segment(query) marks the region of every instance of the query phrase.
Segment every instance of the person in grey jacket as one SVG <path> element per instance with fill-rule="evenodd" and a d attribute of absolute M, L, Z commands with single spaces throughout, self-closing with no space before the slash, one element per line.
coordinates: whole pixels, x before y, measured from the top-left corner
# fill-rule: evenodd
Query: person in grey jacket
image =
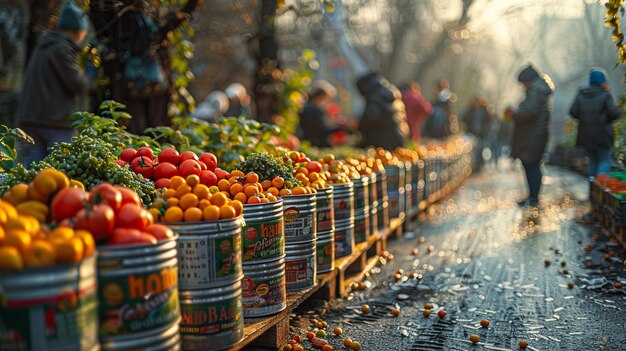
<path fill-rule="evenodd" d="M 606 70 L 595 67 L 590 70 L 589 85 L 580 89 L 570 109 L 570 115 L 579 121 L 576 145 L 584 148 L 589 159 L 589 174 L 590 180 L 594 179 L 596 175 L 609 173 L 611 166 L 611 151 L 614 141 L 613 122 L 622 115 L 616 106 L 608 87 Z"/>
<path fill-rule="evenodd" d="M 25 145 L 21 150 L 20 159 L 25 164 L 45 158 L 47 148 L 54 142 L 69 141 L 74 133 L 70 124 L 70 116 L 75 110 L 77 97 L 83 93 L 87 92 L 91 84 L 91 79 L 79 65 L 77 54 L 80 49 L 78 45 L 83 42 L 88 32 L 89 24 L 87 16 L 73 1 L 69 0 L 65 5 L 58 20 L 56 30 L 44 32 L 39 40 L 26 69 L 21 97 L 17 115 L 17 121 L 19 126 L 35 139 L 35 145 Z"/>
<path fill-rule="evenodd" d="M 529 193 L 529 197 L 517 203 L 521 206 L 538 206 L 542 177 L 540 163 L 548 141 L 550 120 L 552 111 L 552 94 L 555 86 L 547 75 L 542 75 L 533 65 L 529 65 L 519 73 L 518 80 L 524 87 L 526 91 L 525 99 L 520 104 L 516 110 L 509 109 L 505 114 L 511 117 L 514 123 L 514 129 L 512 145 L 512 157 L 520 159 L 525 171 Z"/>

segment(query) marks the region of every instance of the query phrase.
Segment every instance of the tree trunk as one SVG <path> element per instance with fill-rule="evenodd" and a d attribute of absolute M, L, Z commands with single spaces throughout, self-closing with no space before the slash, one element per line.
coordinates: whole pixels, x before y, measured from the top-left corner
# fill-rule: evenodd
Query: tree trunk
<path fill-rule="evenodd" d="M 277 6 L 277 0 L 260 0 L 260 17 L 258 25 L 258 41 L 257 66 L 255 74 L 255 79 L 254 94 L 257 112 L 257 120 L 261 122 L 272 123 L 272 118 L 276 112 L 276 105 L 277 99 L 273 89 L 273 82 L 272 71 L 280 66 L 278 58 L 278 47 L 275 37 L 275 17 Z"/>

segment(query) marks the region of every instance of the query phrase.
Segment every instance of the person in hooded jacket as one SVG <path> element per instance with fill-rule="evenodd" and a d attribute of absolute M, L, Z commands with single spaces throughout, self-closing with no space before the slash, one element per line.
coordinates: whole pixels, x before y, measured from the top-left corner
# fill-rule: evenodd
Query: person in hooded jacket
<path fill-rule="evenodd" d="M 303 107 L 300 118 L 298 129 L 301 139 L 309 141 L 312 146 L 321 147 L 329 147 L 330 145 L 328 138 L 331 134 L 345 129 L 344 127 L 330 125 L 325 111 L 328 105 L 337 94 L 336 88 L 330 83 L 324 80 L 319 80 L 314 83 L 310 92 L 308 100 Z"/>
<path fill-rule="evenodd" d="M 366 147 L 370 146 L 381 147 L 387 150 L 392 150 L 405 145 L 409 134 L 409 127 L 407 121 L 406 113 L 401 98 L 401 93 L 397 88 L 377 73 L 370 73 L 360 78 L 357 82 L 357 86 L 360 92 L 364 97 L 366 101 L 365 109 L 359 122 L 358 129 L 362 136 L 361 147 Z"/>
<path fill-rule="evenodd" d="M 543 75 L 532 65 L 527 65 L 518 76 L 518 80 L 523 86 L 526 91 L 526 96 L 516 110 L 508 109 L 505 114 L 513 119 L 514 127 L 512 146 L 512 157 L 520 159 L 525 171 L 529 193 L 528 198 L 518 202 L 518 206 L 538 206 L 542 177 L 542 173 L 540 164 L 548 142 L 550 120 L 552 112 L 552 94 L 555 86 L 547 75 Z"/>
<path fill-rule="evenodd" d="M 77 56 L 80 50 L 79 46 L 84 40 L 88 33 L 89 23 L 87 16 L 73 1 L 69 0 L 62 9 L 55 30 L 45 31 L 40 38 L 34 50 L 26 70 L 17 115 L 18 126 L 25 130 L 36 142 L 31 145 L 22 145 L 19 156 L 22 163 L 27 164 L 33 161 L 39 161 L 45 157 L 47 148 L 54 142 L 65 142 L 70 140 L 74 133 L 71 126 L 70 117 L 75 110 L 78 97 L 89 90 L 92 80 L 91 75 L 95 75 L 97 71 L 91 65 L 88 74 L 80 67 Z"/>
<path fill-rule="evenodd" d="M 621 117 L 621 112 L 616 106 L 609 90 L 606 71 L 601 68 L 595 67 L 590 70 L 589 85 L 580 89 L 570 109 L 570 115 L 579 121 L 576 145 L 584 148 L 589 159 L 589 174 L 590 180 L 594 179 L 596 175 L 609 173 L 611 166 L 611 151 L 614 141 L 613 121 Z"/>

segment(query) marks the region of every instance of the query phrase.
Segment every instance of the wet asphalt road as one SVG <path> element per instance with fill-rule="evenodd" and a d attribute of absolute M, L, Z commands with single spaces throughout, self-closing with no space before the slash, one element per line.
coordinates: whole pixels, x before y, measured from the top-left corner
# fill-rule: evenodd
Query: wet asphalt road
<path fill-rule="evenodd" d="M 510 165 L 508 169 L 497 170 L 490 166 L 471 178 L 450 198 L 433 207 L 418 225 L 414 236 L 406 235 L 403 239 L 390 242 L 389 250 L 396 258 L 374 271 L 367 283 L 369 289 L 355 292 L 348 298 L 324 304 L 325 319 L 332 327 L 341 326 L 344 335 L 360 342 L 363 350 L 518 350 L 519 340 L 527 340 L 530 350 L 626 350 L 626 289 L 615 289 L 612 284 L 621 279 L 626 287 L 625 253 L 620 245 L 610 241 L 608 233 L 600 227 L 580 220 L 588 211 L 587 194 L 589 186 L 583 177 L 561 169 L 548 167 L 542 191 L 542 204 L 539 212 L 517 208 L 515 201 L 526 195 L 522 170 Z M 292 322 L 292 331 L 303 336 L 312 318 L 322 307 L 310 305 L 300 309 Z M 327 337 L 335 350 L 343 349 L 340 337 Z M 425 303 L 433 304 L 432 314 L 427 318 L 422 315 Z M 475 346 L 468 340 L 471 334 L 480 335 L 480 342 Z M 403 278 L 395 283 L 394 275 L 397 269 L 404 269 Z M 402 309 L 398 317 L 391 316 L 389 310 L 395 307 Z M 418 273 L 422 279 L 407 279 L 409 272 Z M 490 320 L 489 328 L 482 328 L 479 322 L 484 319 Z M 365 303 L 371 310 L 366 315 L 359 310 Z M 448 314 L 441 320 L 436 314 L 442 308 Z M 592 250 L 588 253 L 584 251 L 587 244 Z M 307 341 L 302 345 L 312 349 Z"/>

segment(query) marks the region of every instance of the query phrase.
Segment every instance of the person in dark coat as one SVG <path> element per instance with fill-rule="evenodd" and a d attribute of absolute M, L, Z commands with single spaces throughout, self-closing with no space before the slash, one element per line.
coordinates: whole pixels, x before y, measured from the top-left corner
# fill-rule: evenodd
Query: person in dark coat
<path fill-rule="evenodd" d="M 589 85 L 580 89 L 570 109 L 570 115 L 579 121 L 576 145 L 584 148 L 589 159 L 589 176 L 591 181 L 599 174 L 607 174 L 611 168 L 611 151 L 614 141 L 613 121 L 621 117 L 621 111 L 616 107 L 607 82 L 607 72 L 601 68 L 592 68 L 589 77 Z"/>
<path fill-rule="evenodd" d="M 409 136 L 409 128 L 404 107 L 401 101 L 401 95 L 397 88 L 377 73 L 370 73 L 360 78 L 357 82 L 357 86 L 360 92 L 364 97 L 366 101 L 365 109 L 359 122 L 358 129 L 362 136 L 361 147 L 366 147 L 370 146 L 381 147 L 387 150 L 393 150 L 399 147 L 404 147 Z"/>
<path fill-rule="evenodd" d="M 306 102 L 300 115 L 299 133 L 302 139 L 310 142 L 312 146 L 323 147 L 330 147 L 328 139 L 329 135 L 336 132 L 345 129 L 338 126 L 332 126 L 328 124 L 325 110 L 327 105 L 336 95 L 336 89 L 328 82 L 323 80 L 319 80 L 314 83 L 309 95 L 308 101 Z"/>
<path fill-rule="evenodd" d="M 538 206 L 542 175 L 540 163 L 548 142 L 550 121 L 552 110 L 552 94 L 555 86 L 547 75 L 542 75 L 533 65 L 529 65 L 519 73 L 518 80 L 524 87 L 526 91 L 525 99 L 520 104 L 516 110 L 509 109 L 507 113 L 512 119 L 514 123 L 514 131 L 512 145 L 512 157 L 520 159 L 524 168 L 527 180 L 529 193 L 528 198 L 517 203 L 521 206 Z"/>
<path fill-rule="evenodd" d="M 482 96 L 477 96 L 472 99 L 471 105 L 464 116 L 463 120 L 466 125 L 467 132 L 475 137 L 476 141 L 475 154 L 474 154 L 477 170 L 478 171 L 484 165 L 483 150 L 489 146 L 489 140 L 493 118 L 490 109 L 489 103 L 486 97 Z"/>
<path fill-rule="evenodd" d="M 47 148 L 54 142 L 69 141 L 73 135 L 70 119 L 71 114 L 76 110 L 76 101 L 79 96 L 90 89 L 92 78 L 80 67 L 77 56 L 80 50 L 78 45 L 83 42 L 88 32 L 89 24 L 87 16 L 73 1 L 69 0 L 62 10 L 55 30 L 43 32 L 34 50 L 26 70 L 17 116 L 18 125 L 34 138 L 35 144 L 22 146 L 19 157 L 22 163 L 27 164 L 31 162 L 40 160 L 45 157 Z"/>

